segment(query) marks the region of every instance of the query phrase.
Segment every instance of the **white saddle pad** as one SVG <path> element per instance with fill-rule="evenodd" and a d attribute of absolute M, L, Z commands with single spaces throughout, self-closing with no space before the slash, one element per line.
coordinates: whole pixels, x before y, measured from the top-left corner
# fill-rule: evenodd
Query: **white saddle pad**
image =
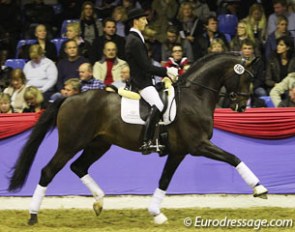
<path fill-rule="evenodd" d="M 140 116 L 140 111 L 139 100 L 130 99 L 125 97 L 122 97 L 121 104 L 121 117 L 124 122 L 132 124 L 137 124 L 144 125 L 145 121 L 142 120 Z M 168 103 L 167 108 L 163 115 L 163 122 L 160 123 L 166 125 L 167 125 L 173 122 L 176 116 L 176 108 L 175 95 L 175 91 L 173 86 L 172 86 L 166 91 L 169 91 L 168 98 Z"/>

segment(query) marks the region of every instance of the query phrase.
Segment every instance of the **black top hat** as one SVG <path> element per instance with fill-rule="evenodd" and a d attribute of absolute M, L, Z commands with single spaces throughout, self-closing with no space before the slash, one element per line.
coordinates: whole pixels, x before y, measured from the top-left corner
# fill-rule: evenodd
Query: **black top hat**
<path fill-rule="evenodd" d="M 149 14 L 147 13 L 142 9 L 135 8 L 135 9 L 130 10 L 128 13 L 128 18 L 127 20 L 128 22 L 134 19 L 137 19 L 141 17 L 146 16 Z"/>

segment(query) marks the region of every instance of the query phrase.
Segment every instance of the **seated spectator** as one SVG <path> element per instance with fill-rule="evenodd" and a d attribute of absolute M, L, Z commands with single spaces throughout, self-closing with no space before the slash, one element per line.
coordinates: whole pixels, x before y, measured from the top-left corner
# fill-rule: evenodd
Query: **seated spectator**
<path fill-rule="evenodd" d="M 39 44 L 42 48 L 44 51 L 44 55 L 48 58 L 55 62 L 56 62 L 57 58 L 57 53 L 56 46 L 51 42 L 47 39 L 47 31 L 45 25 L 41 24 L 40 24 L 36 26 L 35 31 L 35 36 L 37 40 L 35 44 Z M 30 45 L 25 45 L 20 48 L 19 57 L 20 58 L 25 59 L 29 59 L 29 51 Z"/>
<path fill-rule="evenodd" d="M 266 27 L 267 21 L 263 7 L 261 4 L 257 4 L 255 3 L 250 7 L 248 16 L 244 19 L 250 27 L 251 30 L 255 38 L 258 39 L 262 44 L 266 39 Z"/>
<path fill-rule="evenodd" d="M 15 69 L 11 71 L 10 76 L 10 85 L 5 90 L 4 88 L 4 93 L 6 93 L 10 95 L 11 99 L 11 105 L 16 113 L 21 113 L 26 106 L 26 103 L 24 99 L 24 94 L 26 87 L 26 80 L 25 75 L 22 70 L 23 69 Z"/>
<path fill-rule="evenodd" d="M 125 26 L 125 22 L 127 19 L 127 14 L 126 9 L 122 6 L 118 6 L 113 10 L 112 15 L 112 20 L 113 18 L 116 22 L 116 34 L 122 37 L 125 37 L 127 33 L 126 32 Z"/>
<path fill-rule="evenodd" d="M 230 42 L 230 50 L 233 51 L 240 51 L 241 49 L 242 42 L 246 39 L 251 40 L 254 45 L 255 45 L 254 50 L 255 48 L 255 56 L 261 56 L 262 48 L 262 44 L 259 43 L 258 39 L 255 39 L 249 24 L 244 20 L 240 20 L 238 23 L 237 28 L 237 33 L 234 37 Z"/>
<path fill-rule="evenodd" d="M 292 72 L 288 74 L 286 78 L 285 78 L 280 82 L 278 83 L 271 89 L 270 94 L 271 99 L 275 107 L 288 107 L 295 106 L 294 100 L 295 86 L 295 72 Z M 288 94 L 286 97 L 286 92 L 288 92 Z"/>
<path fill-rule="evenodd" d="M 93 76 L 97 79 L 101 81 L 106 85 L 110 85 L 111 84 L 115 81 L 117 81 L 121 79 L 120 75 L 121 71 L 121 67 L 125 64 L 126 64 L 126 61 L 122 60 L 117 57 L 117 48 L 115 43 L 111 41 L 109 41 L 105 43 L 103 51 L 104 56 L 100 61 L 95 63 L 93 69 Z"/>
<path fill-rule="evenodd" d="M 11 104 L 11 98 L 9 94 L 5 93 L 0 93 L 0 114 L 5 114 L 12 113 L 14 112 L 13 108 Z"/>
<path fill-rule="evenodd" d="M 157 40 L 156 39 L 155 34 L 156 36 L 156 31 L 151 28 L 148 26 L 146 26 L 145 29 L 142 34 L 143 34 L 145 41 L 146 44 L 150 44 L 147 46 L 149 46 L 148 50 L 151 52 L 150 57 L 154 60 L 158 62 L 161 62 L 161 48 L 162 44 Z"/>
<path fill-rule="evenodd" d="M 103 35 L 99 37 L 94 40 L 91 48 L 90 59 L 91 63 L 93 64 L 98 61 L 103 57 L 103 50 L 104 44 L 108 41 L 113 41 L 117 46 L 117 54 L 118 58 L 125 60 L 125 38 L 120 36 L 116 34 L 116 22 L 114 19 L 110 18 L 106 18 L 103 22 Z"/>
<path fill-rule="evenodd" d="M 277 23 L 278 17 L 283 16 L 287 18 L 288 22 L 288 30 L 291 32 L 292 36 L 295 36 L 295 13 L 293 12 L 288 12 L 288 8 L 287 1 L 285 0 L 273 0 L 272 5 L 273 3 L 273 7 L 274 13 L 273 13 L 268 17 L 267 34 L 269 35 L 273 32 L 275 31 Z"/>
<path fill-rule="evenodd" d="M 295 70 L 294 44 L 293 40 L 289 37 L 288 36 L 284 36 L 282 37 L 277 39 L 277 48 L 276 52 L 272 54 L 272 55 L 266 64 L 266 71 L 265 82 L 267 89 L 268 93 L 275 85 L 275 84 L 281 82 L 290 72 L 294 72 Z"/>
<path fill-rule="evenodd" d="M 275 52 L 277 48 L 277 39 L 283 36 L 287 36 L 291 37 L 290 31 L 289 33 L 287 29 L 288 25 L 288 19 L 284 16 L 278 16 L 277 19 L 276 30 L 269 35 L 264 46 L 265 48 L 265 59 L 267 60 L 273 52 Z"/>
<path fill-rule="evenodd" d="M 66 34 L 66 38 L 68 39 L 75 40 L 78 45 L 79 55 L 85 57 L 85 58 L 89 58 L 89 54 L 91 47 L 90 43 L 85 40 L 80 36 L 81 32 L 80 30 L 80 26 L 79 22 L 74 22 L 67 24 L 66 29 L 67 29 Z M 62 43 L 59 55 L 59 59 L 63 59 L 63 58 L 67 57 L 67 56 L 64 49 L 65 47 L 65 42 Z"/>
<path fill-rule="evenodd" d="M 46 102 L 54 92 L 54 87 L 57 81 L 57 70 L 56 66 L 53 61 L 49 59 L 44 56 L 44 52 L 41 46 L 39 45 L 32 45 L 29 51 L 29 55 L 31 60 L 26 63 L 23 70 L 27 80 L 27 85 L 30 86 L 34 86 L 38 88 L 43 94 L 45 99 Z"/>
<path fill-rule="evenodd" d="M 177 13 L 178 9 L 178 4 L 176 0 L 159 0 L 157 1 L 152 1 L 151 9 L 153 13 L 154 11 L 153 17 L 150 22 L 151 27 L 156 31 L 157 31 L 156 38 L 156 39 L 162 43 L 164 43 L 165 42 L 166 34 L 168 28 L 170 24 L 168 23 L 174 19 Z M 166 58 L 162 60 L 167 60 L 168 56 Z"/>
<path fill-rule="evenodd" d="M 97 38 L 103 34 L 102 29 L 102 24 L 100 20 L 97 17 L 95 13 L 94 4 L 90 1 L 85 1 L 82 6 L 81 16 L 80 17 L 81 37 L 85 40 L 91 45 L 94 39 Z"/>
<path fill-rule="evenodd" d="M 175 44 L 172 46 L 171 53 L 171 57 L 169 57 L 168 61 L 165 62 L 164 67 L 174 67 L 178 69 L 178 75 L 182 75 L 187 69 L 189 65 L 189 62 L 187 58 L 188 57 L 184 57 L 183 54 L 182 46 L 179 44 Z"/>
<path fill-rule="evenodd" d="M 27 105 L 28 106 L 23 109 L 23 113 L 38 112 L 39 112 L 43 109 L 45 109 L 45 105 L 43 96 L 41 91 L 37 88 L 33 86 L 30 86 L 26 88 L 24 94 L 24 99 Z"/>
<path fill-rule="evenodd" d="M 278 107 L 295 107 L 295 84 L 293 84 L 293 86 L 289 89 L 287 98 L 283 100 L 279 103 Z"/>
<path fill-rule="evenodd" d="M 197 0 L 186 0 L 182 2 L 189 2 L 191 5 L 192 3 L 193 13 L 196 16 L 203 22 L 211 15 L 215 13 L 211 12 L 210 11 L 208 4 L 209 1 Z"/>
<path fill-rule="evenodd" d="M 179 31 L 176 26 L 172 26 L 174 25 L 170 26 L 169 26 L 166 33 L 166 39 L 164 43 L 162 43 L 161 49 L 161 53 L 162 57 L 161 58 L 161 62 L 163 62 L 167 61 L 169 57 L 171 57 L 172 46 L 180 43 L 183 49 L 183 55 L 187 57 L 190 62 L 193 62 L 194 60 L 193 52 L 191 43 L 186 39 L 181 39 L 179 35 Z"/>
<path fill-rule="evenodd" d="M 196 60 L 208 54 L 208 49 L 213 39 L 219 38 L 222 39 L 227 48 L 229 48 L 229 45 L 226 38 L 224 34 L 218 31 L 218 19 L 214 16 L 209 16 L 204 24 L 205 30 L 205 32 L 201 35 L 197 37 L 193 45 L 194 56 L 195 60 Z"/>
<path fill-rule="evenodd" d="M 208 49 L 208 53 L 219 53 L 228 51 L 228 49 L 225 44 L 223 40 L 219 38 L 215 38 L 217 39 L 213 39 Z"/>
<path fill-rule="evenodd" d="M 120 75 L 121 79 L 113 82 L 111 85 L 117 88 L 117 89 L 122 88 L 122 87 L 126 89 L 130 89 L 131 88 L 130 83 L 130 68 L 128 64 L 126 62 L 123 66 L 122 64 L 121 71 Z"/>
<path fill-rule="evenodd" d="M 81 82 L 81 92 L 83 92 L 94 89 L 102 89 L 106 86 L 101 81 L 94 78 L 93 76 L 93 72 L 92 65 L 89 63 L 83 63 L 85 64 L 81 64 L 79 68 L 79 74 Z"/>
<path fill-rule="evenodd" d="M 266 90 L 265 83 L 265 78 L 264 71 L 265 67 L 263 59 L 260 57 L 255 56 L 254 49 L 255 45 L 252 40 L 246 39 L 242 42 L 241 51 L 241 53 L 242 57 L 246 59 L 248 61 L 254 61 L 251 67 L 253 68 L 251 70 L 254 77 L 253 84 L 253 88 L 254 96 L 257 97 L 266 96 L 268 95 Z"/>
<path fill-rule="evenodd" d="M 178 11 L 178 14 L 174 23 L 178 28 L 180 32 L 180 35 L 182 39 L 186 39 L 191 43 L 193 43 L 195 38 L 199 35 L 203 33 L 203 23 L 194 13 L 193 3 L 185 1 L 185 2 L 181 3 L 180 7 Z M 197 5 L 200 1 L 196 1 L 198 2 Z"/>
<path fill-rule="evenodd" d="M 79 79 L 75 78 L 70 78 L 65 81 L 63 89 L 60 90 L 60 92 L 53 94 L 50 99 L 50 102 L 53 102 L 58 99 L 61 98 L 72 96 L 80 93 L 81 91 L 81 84 Z"/>
<path fill-rule="evenodd" d="M 65 42 L 65 46 L 64 51 L 66 55 L 66 57 L 62 59 L 57 63 L 58 77 L 57 81 L 56 86 L 57 91 L 60 91 L 64 86 L 65 81 L 70 78 L 75 78 L 79 79 L 79 74 L 78 69 L 81 64 L 87 62 L 87 59 L 84 57 L 79 55 L 77 42 L 74 40 L 69 40 Z"/>

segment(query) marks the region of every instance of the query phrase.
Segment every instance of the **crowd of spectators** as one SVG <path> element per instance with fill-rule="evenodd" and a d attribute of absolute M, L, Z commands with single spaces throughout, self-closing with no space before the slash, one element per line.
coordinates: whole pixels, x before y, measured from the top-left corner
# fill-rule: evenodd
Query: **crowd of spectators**
<path fill-rule="evenodd" d="M 0 81 L 0 113 L 19 112 L 34 112 L 44 108 L 48 102 L 53 101 L 58 97 L 67 97 L 90 89 L 101 88 L 110 85 L 124 86 L 128 81 L 123 73 L 122 69 L 128 68 L 125 58 L 125 37 L 129 30 L 129 26 L 126 22 L 128 12 L 135 8 L 142 8 L 147 12 L 149 24 L 144 33 L 150 60 L 153 64 L 166 67 L 177 67 L 181 76 L 192 63 L 209 53 L 231 51 L 239 52 L 247 60 L 256 60 L 254 71 L 253 91 L 251 99 L 251 107 L 260 107 L 264 104 L 256 104 L 259 97 L 268 96 L 272 97 L 276 106 L 293 106 L 295 101 L 294 94 L 294 86 L 295 60 L 294 56 L 295 20 L 295 0 L 217 0 L 213 1 L 199 0 L 95 0 L 91 1 L 75 0 L 1 0 L 0 5 L 0 60 L 1 64 Z M 219 27 L 219 17 L 223 14 L 234 15 L 238 20 L 234 35 L 225 34 Z M 6 59 L 24 58 L 27 62 L 22 69 L 12 69 L 5 66 Z M 17 47 L 18 40 L 34 39 L 33 43 Z M 53 42 L 53 38 L 65 38 L 58 48 Z M 226 107 L 224 101 L 221 106 Z"/>

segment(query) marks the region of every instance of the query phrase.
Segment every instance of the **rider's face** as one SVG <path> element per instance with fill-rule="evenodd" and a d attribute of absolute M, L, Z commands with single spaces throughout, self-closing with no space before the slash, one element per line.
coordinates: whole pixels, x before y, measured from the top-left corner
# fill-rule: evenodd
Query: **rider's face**
<path fill-rule="evenodd" d="M 145 28 L 148 23 L 146 16 L 141 17 L 139 18 L 134 20 L 134 24 L 135 28 L 136 28 L 140 31 L 143 32 Z"/>

